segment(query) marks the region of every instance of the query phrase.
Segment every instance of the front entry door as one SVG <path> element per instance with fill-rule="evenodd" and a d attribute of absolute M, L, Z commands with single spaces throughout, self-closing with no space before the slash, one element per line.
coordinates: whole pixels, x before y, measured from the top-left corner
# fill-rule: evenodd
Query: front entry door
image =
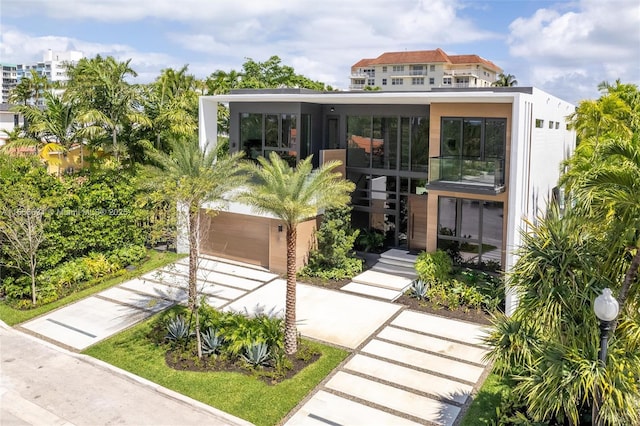
<path fill-rule="evenodd" d="M 409 195 L 408 204 L 408 229 L 408 247 L 410 251 L 417 251 L 426 250 L 427 238 L 427 194 L 419 195 L 411 194 L 413 195 Z"/>

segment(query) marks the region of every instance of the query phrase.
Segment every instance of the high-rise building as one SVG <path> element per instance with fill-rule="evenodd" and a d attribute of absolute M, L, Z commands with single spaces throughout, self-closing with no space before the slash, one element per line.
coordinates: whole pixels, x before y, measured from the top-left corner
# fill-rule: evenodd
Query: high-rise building
<path fill-rule="evenodd" d="M 365 90 L 369 88 L 384 91 L 429 91 L 435 88 L 466 88 L 489 87 L 495 82 L 502 69 L 492 62 L 474 54 L 464 55 L 449 55 L 439 48 L 435 50 L 392 52 L 386 52 L 374 59 L 361 59 L 351 67 L 350 83 L 349 90 Z"/>
<path fill-rule="evenodd" d="M 4 103 L 8 103 L 8 100 L 10 89 L 16 85 L 17 81 L 17 66 L 14 64 L 0 64 L 2 68 L 2 78 L 0 82 L 0 104 Z"/>
<path fill-rule="evenodd" d="M 74 51 L 56 52 L 49 50 L 43 54 L 42 61 L 34 63 L 23 63 L 15 65 L 11 64 L 2 64 L 3 71 L 0 103 L 8 103 L 9 94 L 12 88 L 19 83 L 22 78 L 29 78 L 33 69 L 38 75 L 46 77 L 49 82 L 61 82 L 67 80 L 66 67 L 68 63 L 74 64 L 84 57 L 83 53 L 79 51 Z"/>

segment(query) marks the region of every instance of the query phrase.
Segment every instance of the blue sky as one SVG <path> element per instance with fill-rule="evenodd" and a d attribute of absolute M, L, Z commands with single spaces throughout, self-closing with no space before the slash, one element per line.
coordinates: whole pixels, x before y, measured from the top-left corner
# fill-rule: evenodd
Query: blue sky
<path fill-rule="evenodd" d="M 585 0 L 563 1 L 495 0 L 370 0 L 364 2 L 341 0 L 62 0 L 0 0 L 0 62 L 19 63 L 41 60 L 47 50 L 81 50 L 86 56 L 111 55 L 121 60 L 131 59 L 140 82 L 153 81 L 163 68 L 189 65 L 190 72 L 201 79 L 217 70 L 239 70 L 247 57 L 261 62 L 275 55 L 304 75 L 342 89 L 348 88 L 350 66 L 361 58 L 376 57 L 387 51 L 442 49 L 449 54 L 477 54 L 492 61 L 517 78 L 520 86 L 536 86 L 570 102 L 598 96 L 597 83 L 618 79 L 640 85 L 640 2 L 636 0 Z"/>

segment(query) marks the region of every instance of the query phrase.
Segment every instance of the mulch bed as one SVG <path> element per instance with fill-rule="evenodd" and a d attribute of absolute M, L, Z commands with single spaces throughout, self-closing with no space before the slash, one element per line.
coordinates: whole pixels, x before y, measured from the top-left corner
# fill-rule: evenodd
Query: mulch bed
<path fill-rule="evenodd" d="M 198 359 L 195 351 L 185 351 L 178 348 L 176 349 L 170 349 L 166 352 L 165 359 L 168 366 L 176 370 L 183 371 L 208 372 L 234 372 L 256 377 L 270 385 L 274 385 L 288 379 L 292 378 L 300 371 L 320 358 L 320 353 L 315 353 L 303 359 L 301 359 L 296 355 L 286 357 L 291 361 L 292 368 L 288 369 L 285 374 L 280 375 L 273 366 L 248 367 L 241 361 L 234 361 L 220 357 L 211 357 L 204 355 L 202 359 Z"/>
<path fill-rule="evenodd" d="M 451 310 L 438 306 L 436 306 L 427 301 L 420 301 L 412 297 L 405 295 L 403 295 L 394 302 L 405 306 L 409 309 L 441 316 L 449 318 L 462 320 L 485 325 L 491 325 L 491 316 L 487 313 L 481 310 L 469 309 L 465 311 L 462 307 L 458 310 Z"/>

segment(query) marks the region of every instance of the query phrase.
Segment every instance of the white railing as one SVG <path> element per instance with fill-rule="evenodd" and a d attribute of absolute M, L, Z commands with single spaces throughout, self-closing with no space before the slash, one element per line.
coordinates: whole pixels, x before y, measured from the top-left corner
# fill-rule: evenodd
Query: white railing
<path fill-rule="evenodd" d="M 457 76 L 473 76 L 477 77 L 478 75 L 478 69 L 474 68 L 464 68 L 460 69 L 456 69 L 444 70 L 444 75 Z"/>
<path fill-rule="evenodd" d="M 365 86 L 365 84 L 352 84 L 349 86 L 350 90 L 363 90 Z"/>

